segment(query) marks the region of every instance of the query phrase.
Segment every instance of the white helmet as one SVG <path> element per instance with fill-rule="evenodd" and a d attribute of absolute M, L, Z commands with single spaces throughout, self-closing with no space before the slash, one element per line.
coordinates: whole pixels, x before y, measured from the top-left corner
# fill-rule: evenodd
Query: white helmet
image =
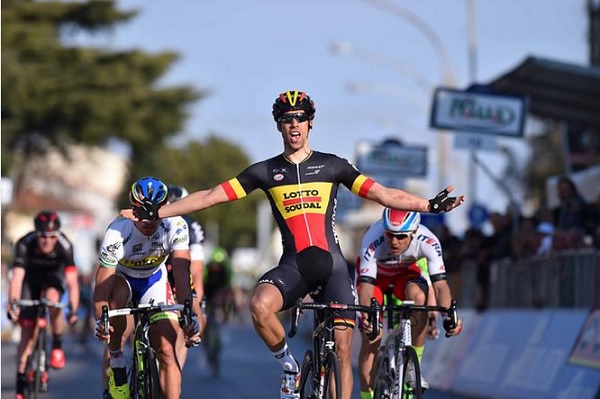
<path fill-rule="evenodd" d="M 168 186 L 168 202 L 171 203 L 175 202 L 187 196 L 188 192 L 185 187 L 181 186 L 177 186 L 171 185 L 173 186 Z"/>
<path fill-rule="evenodd" d="M 417 230 L 420 223 L 420 213 L 408 211 L 391 209 L 392 208 L 385 208 L 382 217 L 384 229 L 393 233 L 393 234 L 406 233 L 411 233 Z"/>

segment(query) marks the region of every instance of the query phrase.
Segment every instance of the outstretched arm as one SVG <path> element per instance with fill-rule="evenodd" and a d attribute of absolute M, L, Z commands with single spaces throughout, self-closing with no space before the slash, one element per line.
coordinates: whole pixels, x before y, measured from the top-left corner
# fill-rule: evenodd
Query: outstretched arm
<path fill-rule="evenodd" d="M 454 190 L 454 186 L 450 185 L 433 199 L 429 200 L 412 194 L 403 190 L 387 187 L 375 182 L 369 190 L 367 194 L 367 198 L 373 200 L 386 207 L 398 209 L 422 212 L 432 212 L 437 213 L 441 211 L 449 211 L 462 204 L 465 198 L 464 195 L 449 198 L 447 194 Z M 437 199 L 446 205 L 440 209 L 432 209 L 431 203 Z M 445 196 L 446 201 L 443 200 Z"/>
<path fill-rule="evenodd" d="M 190 214 L 210 207 L 229 200 L 221 184 L 210 189 L 195 192 L 173 203 L 166 204 L 159 209 L 158 214 L 158 218 L 165 218 L 174 216 Z M 136 219 L 132 209 L 121 209 L 120 215 L 127 218 L 135 220 Z"/>

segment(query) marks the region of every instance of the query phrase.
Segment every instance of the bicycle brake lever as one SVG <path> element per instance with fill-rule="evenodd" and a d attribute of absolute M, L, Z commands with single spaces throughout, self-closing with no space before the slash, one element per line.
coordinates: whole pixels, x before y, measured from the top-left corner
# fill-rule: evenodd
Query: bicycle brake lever
<path fill-rule="evenodd" d="M 106 336 L 110 336 L 109 327 L 110 327 L 109 322 L 108 310 L 108 306 L 104 305 L 103 307 L 102 305 L 102 313 L 101 320 L 104 330 Z M 109 339 L 108 343 L 109 341 L 110 343 L 110 337 Z"/>
<path fill-rule="evenodd" d="M 443 322 L 444 329 L 446 330 L 446 334 L 445 335 L 447 338 L 450 337 L 448 331 L 453 329 L 456 328 L 457 324 L 458 317 L 457 312 L 457 304 L 456 300 L 452 300 L 451 305 L 448 309 L 447 314 L 449 317 L 449 319 L 445 319 Z"/>
<path fill-rule="evenodd" d="M 301 298 L 296 302 L 296 306 L 295 306 L 292 311 L 291 320 L 292 324 L 289 332 L 288 333 L 288 337 L 291 338 L 295 336 L 297 332 L 300 314 L 300 306 L 302 302 Z"/>
<path fill-rule="evenodd" d="M 380 329 L 379 323 L 380 317 L 380 312 L 381 308 L 376 298 L 372 297 L 374 298 L 371 298 L 371 307 L 375 309 L 374 313 L 374 317 L 373 313 L 369 313 L 369 317 L 373 317 L 373 320 L 371 320 L 372 330 L 370 334 L 368 334 L 368 336 L 369 340 L 373 341 L 379 335 Z"/>

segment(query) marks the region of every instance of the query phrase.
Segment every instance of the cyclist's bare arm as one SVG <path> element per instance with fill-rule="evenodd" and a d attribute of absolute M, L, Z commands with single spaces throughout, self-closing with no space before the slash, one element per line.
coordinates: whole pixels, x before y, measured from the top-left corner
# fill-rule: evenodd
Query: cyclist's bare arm
<path fill-rule="evenodd" d="M 371 304 L 371 299 L 373 295 L 375 287 L 373 284 L 365 282 L 360 282 L 359 289 L 359 302 L 361 305 L 368 306 Z M 362 319 L 360 325 L 361 330 L 367 334 L 371 333 L 372 327 L 367 314 L 363 312 Z"/>
<path fill-rule="evenodd" d="M 12 320 L 15 321 L 17 320 L 20 312 L 18 308 L 14 309 L 12 308 L 11 303 L 21 298 L 22 290 L 23 283 L 25 275 L 25 269 L 22 267 L 12 267 L 12 277 L 10 281 L 8 295 L 8 306 L 7 310 L 10 315 Z"/>
<path fill-rule="evenodd" d="M 193 311 L 200 316 L 201 309 L 199 303 L 204 296 L 204 286 L 203 282 L 204 264 L 203 260 L 192 260 L 190 263 L 190 272 L 192 276 L 192 280 L 198 301 L 194 301 L 194 306 Z"/>
<path fill-rule="evenodd" d="M 211 207 L 220 203 L 226 202 L 229 200 L 224 190 L 220 184 L 210 189 L 198 191 L 191 194 L 175 202 L 167 204 L 161 207 L 159 211 L 159 217 L 162 218 L 190 214 Z M 129 219 L 136 220 L 132 209 L 121 209 L 120 215 Z"/>
<path fill-rule="evenodd" d="M 190 276 L 190 258 L 189 249 L 183 250 L 174 250 L 172 253 L 172 265 L 173 273 L 177 295 L 177 301 L 182 304 L 187 300 L 191 301 Z"/>
<path fill-rule="evenodd" d="M 446 308 L 450 307 L 452 298 L 451 291 L 447 280 L 438 280 L 433 283 L 437 304 Z M 452 336 L 459 335 L 462 330 L 462 321 L 459 317 L 456 323 L 456 327 L 449 331 L 447 331 L 448 336 Z"/>
<path fill-rule="evenodd" d="M 102 316 L 102 306 L 109 306 L 108 303 L 113 286 L 113 278 L 116 272 L 116 267 L 108 267 L 100 266 L 97 270 L 93 299 L 94 305 L 94 316 L 97 321 Z"/>
<path fill-rule="evenodd" d="M 375 201 L 384 206 L 393 208 L 423 212 L 430 212 L 429 205 L 429 199 L 421 198 L 403 190 L 387 187 L 375 182 L 368 191 L 367 198 Z M 448 206 L 444 211 L 448 211 L 460 205 L 464 202 L 464 195 L 457 196 L 453 204 Z M 454 186 L 450 185 L 445 188 L 450 192 L 454 191 Z"/>
<path fill-rule="evenodd" d="M 65 278 L 69 294 L 69 303 L 72 307 L 72 310 L 76 311 L 79 307 L 79 301 L 80 297 L 79 292 L 79 287 L 78 274 L 76 268 L 65 272 Z"/>
<path fill-rule="evenodd" d="M 9 302 L 20 299 L 22 292 L 22 288 L 25 275 L 25 269 L 22 267 L 12 267 L 12 277 L 10 281 L 9 288 L 8 296 Z"/>

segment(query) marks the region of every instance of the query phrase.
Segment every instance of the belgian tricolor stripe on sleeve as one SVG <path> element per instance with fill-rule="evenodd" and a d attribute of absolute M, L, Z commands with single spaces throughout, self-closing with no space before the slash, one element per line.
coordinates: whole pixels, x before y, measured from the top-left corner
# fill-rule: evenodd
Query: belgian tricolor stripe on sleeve
<path fill-rule="evenodd" d="M 233 178 L 228 181 L 222 183 L 221 186 L 224 190 L 227 196 L 229 201 L 240 199 L 248 195 L 239 182 L 237 178 Z"/>
<path fill-rule="evenodd" d="M 369 190 L 374 183 L 374 180 L 371 179 L 362 174 L 355 179 L 355 180 L 352 186 L 352 192 L 360 196 L 361 197 L 366 198 Z"/>

